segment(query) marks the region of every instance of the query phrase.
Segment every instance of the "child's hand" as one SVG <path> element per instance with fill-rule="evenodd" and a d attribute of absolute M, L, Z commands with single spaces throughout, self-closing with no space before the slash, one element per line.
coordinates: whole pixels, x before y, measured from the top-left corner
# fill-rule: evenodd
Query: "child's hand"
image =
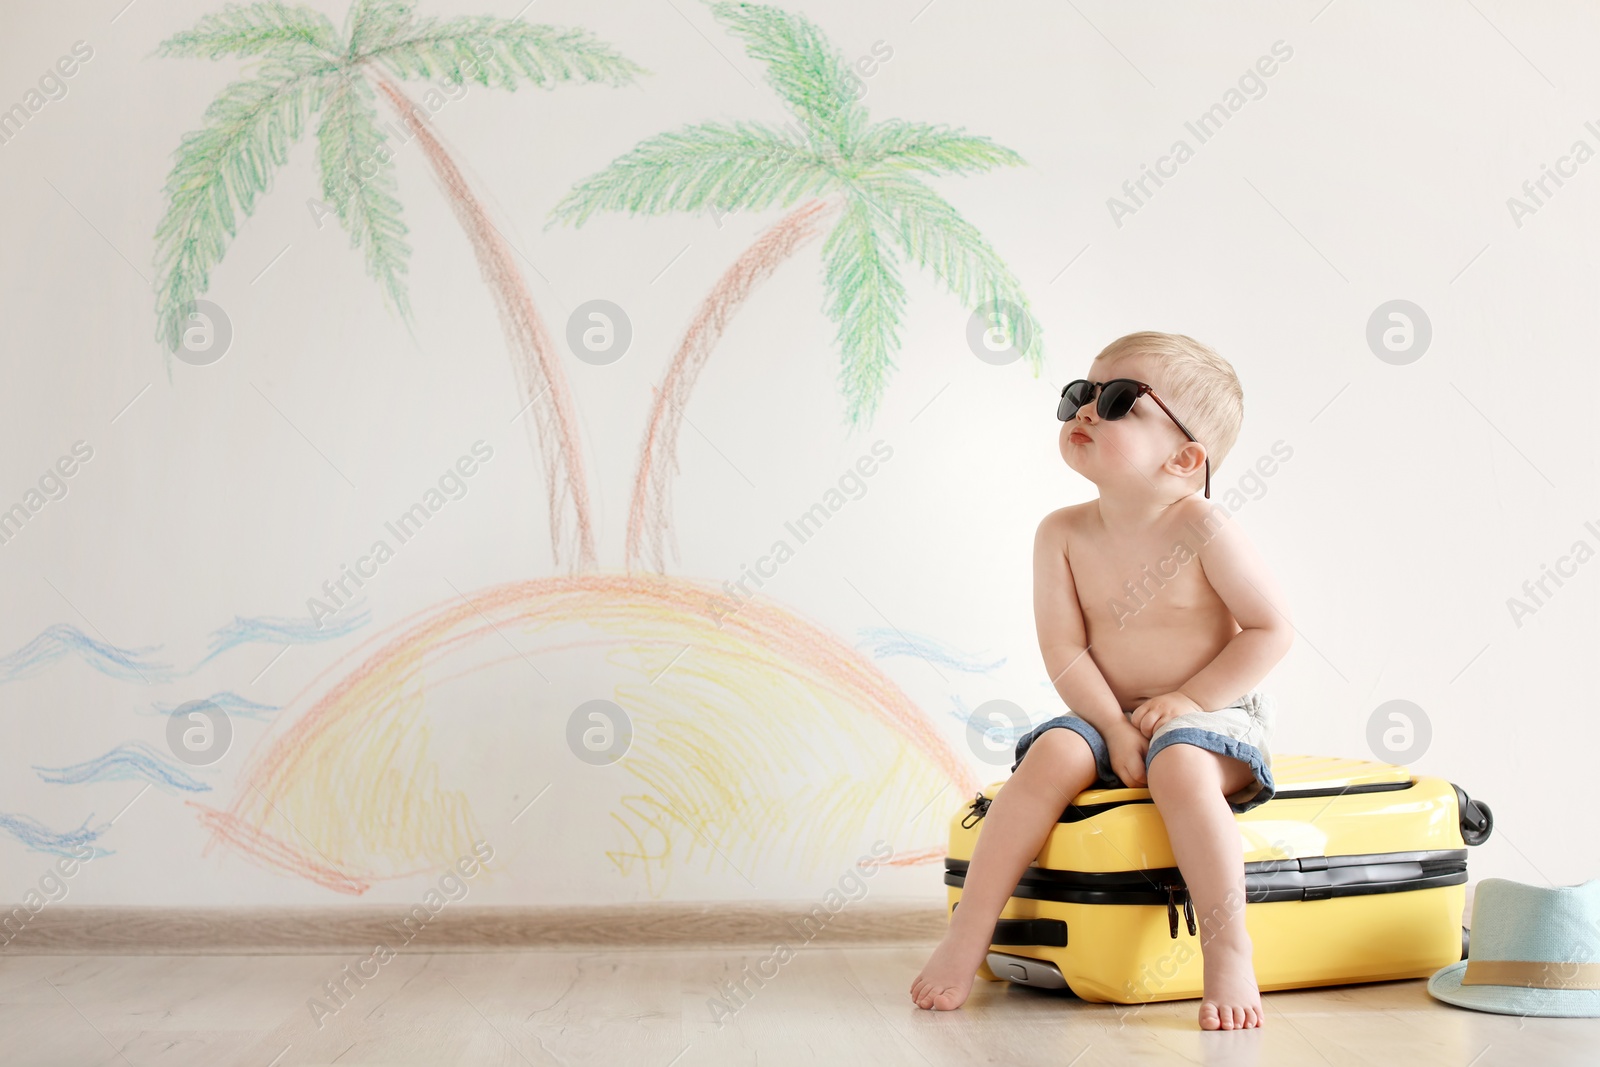
<path fill-rule="evenodd" d="M 1179 715 L 1195 711 L 1203 711 L 1196 702 L 1179 690 L 1151 698 L 1136 708 L 1130 715 L 1130 721 L 1147 740 L 1165 722 Z"/>
<path fill-rule="evenodd" d="M 1141 788 L 1147 786 L 1145 756 L 1148 749 L 1148 740 L 1135 729 L 1130 728 L 1116 733 L 1107 738 L 1108 756 L 1112 768 L 1124 785 L 1130 788 Z"/>

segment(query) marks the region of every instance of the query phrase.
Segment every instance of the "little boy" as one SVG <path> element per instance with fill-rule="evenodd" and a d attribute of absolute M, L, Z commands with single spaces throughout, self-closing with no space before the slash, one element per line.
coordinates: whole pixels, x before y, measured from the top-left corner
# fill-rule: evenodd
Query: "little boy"
<path fill-rule="evenodd" d="M 1242 839 L 1233 815 L 1263 804 L 1274 794 L 1269 749 L 1274 717 L 1271 698 L 1254 687 L 1289 650 L 1294 633 L 1282 595 L 1267 567 L 1223 509 L 1208 503 L 1211 478 L 1236 440 L 1242 421 L 1242 390 L 1230 365 L 1210 348 L 1186 336 L 1143 331 L 1117 339 L 1093 360 L 1088 377 L 1062 390 L 1060 450 L 1067 465 L 1097 485 L 1099 498 L 1052 512 L 1039 524 L 1034 545 L 1034 605 L 1043 662 L 1071 713 L 1050 719 L 1018 740 L 1014 773 L 988 809 L 948 932 L 910 988 L 919 1008 L 954 1010 L 966 1000 L 1000 912 L 1067 805 L 1087 787 L 1149 787 L 1200 921 L 1204 992 L 1198 1015 L 1203 1030 L 1262 1026 L 1262 1009 L 1245 922 Z"/>

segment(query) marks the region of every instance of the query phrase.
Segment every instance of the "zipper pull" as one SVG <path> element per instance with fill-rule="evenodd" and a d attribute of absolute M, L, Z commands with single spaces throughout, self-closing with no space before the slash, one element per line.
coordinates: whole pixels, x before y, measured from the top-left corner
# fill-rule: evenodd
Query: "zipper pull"
<path fill-rule="evenodd" d="M 1169 934 L 1172 939 L 1177 939 L 1178 921 L 1178 913 L 1175 901 L 1175 887 L 1170 885 L 1166 887 L 1168 896 L 1167 905 L 1169 924 Z"/>
<path fill-rule="evenodd" d="M 1197 928 L 1195 915 L 1192 900 L 1186 888 L 1184 894 L 1184 911 L 1188 933 L 1193 937 L 1197 932 Z"/>
<path fill-rule="evenodd" d="M 963 818 L 962 825 L 963 829 L 970 829 L 985 817 L 991 801 L 980 792 L 976 796 L 967 815 Z"/>

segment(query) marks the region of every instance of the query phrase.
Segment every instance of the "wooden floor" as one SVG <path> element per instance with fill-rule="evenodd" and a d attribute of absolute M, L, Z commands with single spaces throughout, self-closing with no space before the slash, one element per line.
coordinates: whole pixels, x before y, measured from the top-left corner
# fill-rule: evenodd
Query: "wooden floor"
<path fill-rule="evenodd" d="M 1196 1000 L 1133 1008 L 1086 1003 L 1067 995 L 980 982 L 966 1009 L 952 1013 L 918 1012 L 906 991 L 931 946 L 903 945 L 806 948 L 784 964 L 767 963 L 769 979 L 719 1024 L 707 1003 L 747 964 L 756 973 L 767 952 L 727 950 L 553 951 L 395 956 L 318 1026 L 307 1001 L 359 956 L 0 956 L 0 1062 L 6 1065 L 272 1067 L 303 1065 L 446 1065 L 602 1064 L 629 1067 L 687 1067 L 698 1064 L 892 1065 L 1049 1064 L 1053 1067 L 1183 1063 L 1212 1065 L 1375 1064 L 1454 1067 L 1586 1064 L 1600 1062 L 1600 1020 L 1520 1019 L 1452 1008 L 1430 999 L 1421 980 L 1268 994 L 1263 1030 L 1203 1034 L 1195 1027 Z"/>

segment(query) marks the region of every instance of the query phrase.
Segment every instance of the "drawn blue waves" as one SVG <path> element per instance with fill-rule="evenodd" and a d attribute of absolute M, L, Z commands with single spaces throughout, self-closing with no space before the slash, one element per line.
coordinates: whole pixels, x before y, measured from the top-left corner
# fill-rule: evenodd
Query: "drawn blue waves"
<path fill-rule="evenodd" d="M 93 782 L 139 780 L 171 790 L 192 793 L 209 791 L 211 786 L 196 779 L 144 743 L 132 740 L 116 747 L 99 757 L 65 767 L 49 768 L 34 765 L 34 769 L 45 782 L 63 785 L 80 785 Z"/>
<path fill-rule="evenodd" d="M 860 629 L 858 647 L 866 648 L 875 659 L 882 659 L 895 656 L 909 656 L 922 659 L 938 667 L 973 674 L 990 674 L 1002 668 L 1007 660 L 1003 657 L 990 661 L 959 652 L 931 637 L 919 634 L 912 634 L 890 627 Z M 968 729 L 982 729 L 992 744 L 1014 745 L 1031 727 L 1030 721 L 1021 721 L 1008 726 L 991 721 L 983 724 L 972 724 L 973 709 L 968 707 L 959 696 L 951 694 L 952 707 L 947 714 Z M 1023 711 L 1021 716 L 1026 717 L 1031 713 Z"/>
<path fill-rule="evenodd" d="M 186 671 L 176 671 L 171 665 L 148 658 L 162 646 L 123 648 L 92 638 L 68 622 L 49 626 L 20 649 L 0 657 L 0 684 L 35 675 L 61 661 L 74 657 L 103 674 L 121 680 L 153 683 L 170 681 L 190 675 L 218 655 L 245 644 L 308 645 L 341 638 L 370 622 L 369 612 L 362 611 L 336 623 L 329 621 L 320 627 L 307 618 L 260 617 L 252 618 L 237 617 L 211 634 L 209 653 Z"/>
<path fill-rule="evenodd" d="M 87 818 L 78 829 L 59 833 L 51 830 L 38 821 L 26 815 L 0 812 L 0 830 L 10 835 L 31 850 L 79 860 L 115 854 L 93 844 L 110 824 L 90 829 Z M 92 851 L 93 857 L 83 855 L 86 847 Z"/>
<path fill-rule="evenodd" d="M 271 718 L 273 714 L 282 709 L 277 705 L 265 704 L 250 700 L 230 690 L 216 692 L 202 699 L 217 706 L 232 718 L 240 718 L 258 721 L 265 721 Z M 146 714 L 169 716 L 190 701 L 186 701 L 182 704 L 153 704 Z"/>
<path fill-rule="evenodd" d="M 234 619 L 211 634 L 208 653 L 186 671 L 152 657 L 162 646 L 120 647 L 91 637 L 70 622 L 48 626 L 26 644 L 0 657 L 0 685 L 34 676 L 73 659 L 110 678 L 143 684 L 166 683 L 186 677 L 221 654 L 245 644 L 306 645 L 338 639 L 369 623 L 370 615 L 364 609 L 336 622 L 328 619 L 322 627 L 305 618 L 262 617 Z M 130 741 L 92 759 L 64 767 L 33 767 L 44 782 L 81 787 L 97 782 L 140 781 L 179 793 L 199 793 L 211 788 L 144 743 Z M 98 857 L 115 854 L 94 844 L 110 824 L 91 827 L 88 818 L 76 829 L 56 831 L 27 814 L 0 811 L 0 829 L 29 850 L 82 860 L 87 847 Z M 279 709 L 225 690 L 207 698 L 232 716 L 263 721 Z M 169 714 L 178 707 L 154 706 L 155 714 Z"/>
<path fill-rule="evenodd" d="M 238 617 L 212 634 L 211 651 L 195 668 L 228 650 L 243 644 L 256 643 L 287 645 L 320 643 L 342 637 L 365 625 L 370 619 L 370 614 L 364 608 L 337 622 L 329 620 L 319 624 L 308 618 L 261 617 L 255 618 Z"/>
<path fill-rule="evenodd" d="M 1023 709 L 1023 715 L 1028 717 L 1027 721 L 1022 721 L 1006 726 L 991 719 L 982 723 L 974 723 L 971 718 L 975 709 L 967 707 L 959 696 L 951 695 L 953 706 L 948 715 L 970 729 L 980 730 L 988 736 L 994 744 L 1006 744 L 1014 748 L 1018 740 L 1031 729 L 1034 724 L 1030 713 Z"/>
<path fill-rule="evenodd" d="M 0 684 L 37 674 L 60 660 L 74 655 L 103 674 L 123 680 L 144 682 L 167 681 L 173 677 L 170 665 L 149 660 L 145 656 L 161 646 L 124 649 L 91 638 L 71 624 L 57 624 L 47 628 L 22 648 L 0 659 Z"/>
<path fill-rule="evenodd" d="M 893 627 L 860 628 L 858 646 L 866 648 L 874 658 L 881 659 L 896 656 L 913 656 L 929 661 L 935 665 L 969 673 L 989 673 L 1002 667 L 1006 661 L 1003 657 L 992 662 L 984 662 L 975 657 L 959 653 L 931 637 L 917 634 L 909 635 Z"/>

